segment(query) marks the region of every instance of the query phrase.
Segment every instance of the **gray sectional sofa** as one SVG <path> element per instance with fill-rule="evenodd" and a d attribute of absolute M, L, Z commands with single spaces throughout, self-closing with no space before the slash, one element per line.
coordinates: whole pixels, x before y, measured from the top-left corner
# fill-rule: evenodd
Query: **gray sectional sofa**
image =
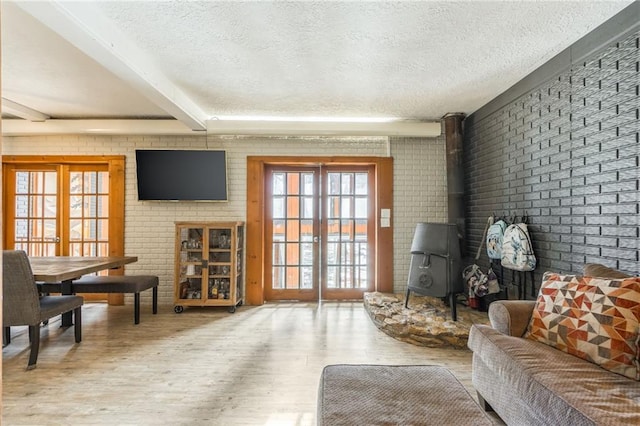
<path fill-rule="evenodd" d="M 472 382 L 485 409 L 492 409 L 509 425 L 640 425 L 640 382 L 604 369 L 586 360 L 559 350 L 547 344 L 524 338 L 536 301 L 505 300 L 493 302 L 488 309 L 491 326 L 474 324 L 470 332 L 468 346 L 473 351 Z M 614 272 L 590 269 L 584 270 L 596 276 L 612 276 Z M 617 279 L 625 275 L 618 273 Z"/>

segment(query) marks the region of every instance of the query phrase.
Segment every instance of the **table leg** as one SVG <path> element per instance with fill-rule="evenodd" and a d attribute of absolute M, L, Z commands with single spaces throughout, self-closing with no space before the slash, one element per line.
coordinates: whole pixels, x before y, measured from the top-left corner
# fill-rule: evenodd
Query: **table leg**
<path fill-rule="evenodd" d="M 61 327 L 68 327 L 73 325 L 73 316 L 72 311 L 62 313 Z M 72 288 L 72 280 L 66 280 L 61 282 L 61 295 L 73 295 Z"/>

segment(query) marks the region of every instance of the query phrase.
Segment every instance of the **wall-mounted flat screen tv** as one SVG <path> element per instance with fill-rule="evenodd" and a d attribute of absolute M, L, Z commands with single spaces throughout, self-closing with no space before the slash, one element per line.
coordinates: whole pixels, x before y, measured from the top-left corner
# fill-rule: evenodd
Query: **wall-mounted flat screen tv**
<path fill-rule="evenodd" d="M 226 151 L 198 150 L 136 150 L 137 183 L 138 195 L 138 200 L 171 201 L 227 201 L 227 182 Z"/>

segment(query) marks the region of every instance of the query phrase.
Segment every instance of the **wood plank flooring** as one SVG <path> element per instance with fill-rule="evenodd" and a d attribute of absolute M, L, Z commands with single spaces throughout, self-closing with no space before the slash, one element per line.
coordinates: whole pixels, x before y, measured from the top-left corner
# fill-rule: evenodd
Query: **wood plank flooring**
<path fill-rule="evenodd" d="M 142 306 L 140 325 L 134 326 L 132 306 L 109 306 L 98 303 L 87 303 L 83 309 L 83 342 L 75 345 L 72 328 L 60 329 L 58 318 L 43 328 L 37 369 L 25 371 L 29 351 L 26 327 L 12 327 L 12 343 L 3 349 L 3 425 L 80 425 L 97 424 L 120 425 L 314 425 L 318 382 L 323 367 L 328 364 L 347 363 L 391 364 L 429 364 L 447 366 L 475 398 L 471 382 L 471 351 L 465 350 L 423 348 L 395 340 L 377 329 L 369 318 L 360 302 L 325 302 L 319 303 L 276 303 L 258 307 L 242 306 L 232 315 L 223 308 L 186 308 L 182 314 L 175 314 L 170 306 L 162 306 L 157 316 L 150 315 L 150 306 Z"/>

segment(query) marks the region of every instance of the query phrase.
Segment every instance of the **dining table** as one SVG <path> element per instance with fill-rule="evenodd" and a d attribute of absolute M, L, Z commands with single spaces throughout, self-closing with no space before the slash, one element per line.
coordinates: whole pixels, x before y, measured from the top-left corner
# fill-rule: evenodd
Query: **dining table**
<path fill-rule="evenodd" d="M 73 294 L 72 281 L 84 275 L 110 269 L 115 269 L 134 262 L 138 260 L 137 256 L 113 256 L 91 257 L 65 256 L 45 256 L 41 257 L 31 256 L 29 259 L 35 281 L 47 283 L 61 283 L 61 293 L 65 295 Z M 67 327 L 73 324 L 71 311 L 62 315 L 62 326 Z"/>

